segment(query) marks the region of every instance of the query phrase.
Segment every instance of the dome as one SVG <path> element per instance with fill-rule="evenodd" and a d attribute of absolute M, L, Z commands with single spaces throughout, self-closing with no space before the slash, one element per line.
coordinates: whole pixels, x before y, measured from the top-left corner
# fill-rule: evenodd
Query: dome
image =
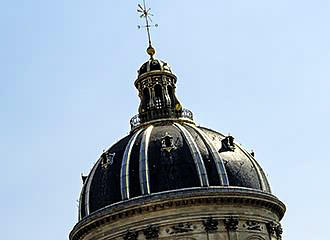
<path fill-rule="evenodd" d="M 150 58 L 152 59 L 150 59 L 142 65 L 138 71 L 138 76 L 140 76 L 146 73 L 153 72 L 163 72 L 172 73 L 170 66 L 165 62 L 161 60 Z"/>
<path fill-rule="evenodd" d="M 70 240 L 121 239 L 127 240 L 150 239 L 170 240 L 231 239 L 262 240 L 281 239 L 282 230 L 280 222 L 285 212 L 285 205 L 272 194 L 266 175 L 254 157 L 254 153 L 249 152 L 236 142 L 234 138 L 195 124 L 192 111 L 185 109 L 177 97 L 177 77 L 166 62 L 153 58 L 156 52 L 151 43 L 149 19 L 151 15 L 143 0 L 143 5 L 138 4 L 139 17 L 145 17 L 149 43 L 147 52 L 150 57 L 140 68 L 134 84 L 138 92 L 139 101 L 138 114 L 130 120 L 131 132 L 104 151 L 88 175 L 83 177 L 83 185 L 79 203 L 79 221 L 70 234 Z"/>
<path fill-rule="evenodd" d="M 241 146 L 235 143 L 233 137 L 224 135 L 213 130 L 197 126 L 190 121 L 162 121 L 142 125 L 133 129 L 130 134 L 119 141 L 102 154 L 87 178 L 85 178 L 80 200 L 79 214 L 81 219 L 90 214 L 102 208 L 134 198 L 144 196 L 183 189 L 204 188 L 227 188 L 236 187 L 255 190 L 261 192 L 272 193 L 264 172 L 252 155 Z"/>

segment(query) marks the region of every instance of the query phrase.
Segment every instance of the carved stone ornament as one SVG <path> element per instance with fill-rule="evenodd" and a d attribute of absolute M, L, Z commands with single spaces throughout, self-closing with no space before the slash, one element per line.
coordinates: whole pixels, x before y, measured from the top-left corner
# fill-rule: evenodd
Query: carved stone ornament
<path fill-rule="evenodd" d="M 266 224 L 268 232 L 270 235 L 274 235 L 275 234 L 276 224 L 274 222 L 270 222 Z"/>
<path fill-rule="evenodd" d="M 228 231 L 236 231 L 238 228 L 239 220 L 237 218 L 231 217 L 224 220 L 224 222 L 225 226 Z"/>
<path fill-rule="evenodd" d="M 138 232 L 133 232 L 135 231 L 128 230 L 128 231 L 124 237 L 124 240 L 137 240 L 138 236 Z"/>
<path fill-rule="evenodd" d="M 255 221 L 247 221 L 246 224 L 247 226 L 245 227 L 249 230 L 260 231 L 262 231 L 262 227 L 261 224 Z"/>
<path fill-rule="evenodd" d="M 167 229 L 166 228 L 166 232 L 170 234 L 171 235 L 175 234 L 191 232 L 194 231 L 195 227 L 190 223 L 180 223 L 178 224 Z"/>
<path fill-rule="evenodd" d="M 156 226 L 149 225 L 143 232 L 147 240 L 148 239 L 157 239 L 159 236 L 159 228 L 160 227 Z"/>
<path fill-rule="evenodd" d="M 162 151 L 166 151 L 170 153 L 172 150 L 176 149 L 176 148 L 173 141 L 173 137 L 166 132 L 165 136 L 161 139 L 162 148 L 161 149 Z"/>
<path fill-rule="evenodd" d="M 115 153 L 104 152 L 101 157 L 102 158 L 101 163 L 102 168 L 106 169 L 111 165 L 112 165 L 114 160 L 115 154 Z"/>
<path fill-rule="evenodd" d="M 206 232 L 214 232 L 218 230 L 218 224 L 219 224 L 217 220 L 216 220 L 211 217 L 207 219 L 208 220 L 203 221 L 204 228 Z"/>
<path fill-rule="evenodd" d="M 279 238 L 279 240 L 283 238 L 282 237 L 283 230 L 280 224 L 278 224 L 275 229 L 276 235 L 278 240 Z"/>

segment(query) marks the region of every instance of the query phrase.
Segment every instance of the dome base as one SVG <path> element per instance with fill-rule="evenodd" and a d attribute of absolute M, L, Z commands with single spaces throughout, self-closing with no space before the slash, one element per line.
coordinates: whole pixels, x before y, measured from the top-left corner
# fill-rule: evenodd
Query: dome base
<path fill-rule="evenodd" d="M 218 188 L 203 188 L 185 189 L 155 194 L 145 197 L 140 197 L 116 204 L 111 205 L 92 214 L 78 223 L 70 234 L 70 240 L 115 239 L 228 239 L 263 239 L 279 239 L 281 230 L 279 223 L 285 212 L 285 206 L 273 195 L 250 189 L 232 187 L 228 188 L 216 187 Z M 99 230 L 94 231 L 95 227 Z"/>

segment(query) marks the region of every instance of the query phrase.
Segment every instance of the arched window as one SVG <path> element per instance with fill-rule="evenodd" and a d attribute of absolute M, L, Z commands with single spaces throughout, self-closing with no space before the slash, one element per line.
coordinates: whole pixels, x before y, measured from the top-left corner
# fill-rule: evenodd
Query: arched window
<path fill-rule="evenodd" d="M 155 94 L 155 102 L 156 108 L 160 109 L 162 106 L 162 97 L 163 99 L 162 89 L 161 85 L 157 84 L 156 84 L 154 88 Z"/>
<path fill-rule="evenodd" d="M 145 108 L 149 108 L 150 97 L 150 93 L 148 88 L 147 87 L 143 89 L 143 105 Z"/>
<path fill-rule="evenodd" d="M 154 88 L 155 92 L 156 99 L 157 98 L 162 98 L 162 87 L 158 84 L 156 84 Z"/>
<path fill-rule="evenodd" d="M 172 86 L 168 85 L 167 88 L 168 93 L 171 101 L 171 105 L 173 108 L 175 104 L 174 95 L 174 94 Z"/>

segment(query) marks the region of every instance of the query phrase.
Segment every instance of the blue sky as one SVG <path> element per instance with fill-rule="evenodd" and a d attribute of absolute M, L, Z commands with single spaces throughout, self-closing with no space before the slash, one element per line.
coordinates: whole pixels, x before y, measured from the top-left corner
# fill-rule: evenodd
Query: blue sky
<path fill-rule="evenodd" d="M 136 77 L 136 71 L 145 60 L 146 34 L 136 28 L 141 22 L 136 13 L 137 1 L 118 1 L 106 0 L 87 1 L 11 0 L 0 2 L 0 24 L 1 28 L 0 49 L 0 114 L 1 198 L 0 203 L 2 215 L 0 222 L 2 239 L 66 239 L 77 219 L 77 201 L 81 187 L 80 173 L 87 174 L 102 151 L 129 132 L 129 119 L 137 113 L 138 99 L 133 83 Z M 326 0 L 272 0 L 268 1 L 250 0 L 221 1 L 217 0 L 194 1 L 182 0 L 150 1 L 159 28 L 152 31 L 158 57 L 169 62 L 178 77 L 177 94 L 183 105 L 193 111 L 197 123 L 225 133 L 230 133 L 248 149 L 255 150 L 257 159 L 268 174 L 275 195 L 289 206 L 283 222 L 284 239 L 327 239 L 329 209 L 330 123 L 330 35 L 329 31 L 330 15 L 330 2 Z"/>

